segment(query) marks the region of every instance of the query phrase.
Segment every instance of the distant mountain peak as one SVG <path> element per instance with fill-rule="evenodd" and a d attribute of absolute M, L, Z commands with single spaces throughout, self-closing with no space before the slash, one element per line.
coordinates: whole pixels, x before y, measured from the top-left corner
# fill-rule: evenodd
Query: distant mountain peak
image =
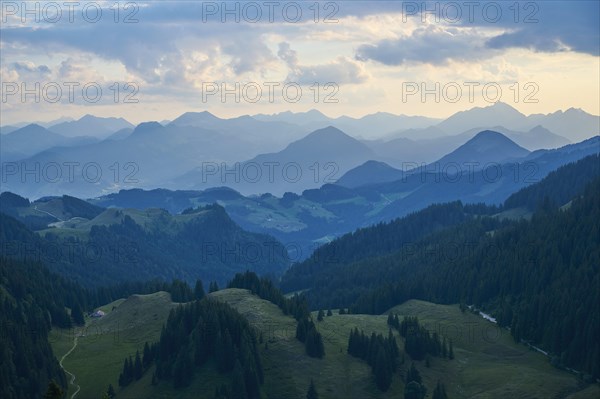
<path fill-rule="evenodd" d="M 483 130 L 475 135 L 469 142 L 478 140 L 499 139 L 504 139 L 512 142 L 513 141 L 501 133 L 496 131 L 490 130 Z"/>
<path fill-rule="evenodd" d="M 316 109 L 313 108 L 308 111 L 305 112 L 306 115 L 324 117 L 322 118 L 327 118 L 327 116 L 320 111 Z"/>
<path fill-rule="evenodd" d="M 503 115 L 519 117 L 525 117 L 525 115 L 518 110 L 512 106 L 502 101 L 497 102 L 485 107 L 476 107 L 470 110 L 464 112 L 469 112 L 475 110 L 480 110 L 484 112 L 491 111 L 495 113 L 500 113 Z"/>
<path fill-rule="evenodd" d="M 350 136 L 345 133 L 341 130 L 331 125 L 326 126 L 326 127 L 319 129 L 316 130 L 309 135 L 332 135 L 332 134 L 345 136 L 350 137 Z"/>
<path fill-rule="evenodd" d="M 178 118 L 177 119 L 184 117 L 193 117 L 200 118 L 221 119 L 208 111 L 204 110 L 204 111 L 195 112 L 195 111 L 186 112 L 183 114 Z"/>
<path fill-rule="evenodd" d="M 563 114 L 569 114 L 567 113 L 574 114 L 582 114 L 586 113 L 585 111 L 580 108 L 576 108 L 572 107 L 563 112 L 565 113 Z"/>
<path fill-rule="evenodd" d="M 484 130 L 478 133 L 464 144 L 442 158 L 438 162 L 443 164 L 454 163 L 461 165 L 467 162 L 475 162 L 481 165 L 492 162 L 503 162 L 512 159 L 524 157 L 530 154 L 528 150 L 520 146 L 510 139 L 501 133 L 490 130 Z"/>
<path fill-rule="evenodd" d="M 136 126 L 132 134 L 138 134 L 160 129 L 164 129 L 164 127 L 159 123 L 155 121 L 150 121 L 152 122 L 143 122 Z"/>
<path fill-rule="evenodd" d="M 90 122 L 99 121 L 106 121 L 110 120 L 126 122 L 125 118 L 119 117 L 102 117 L 96 116 L 92 114 L 86 114 L 79 119 L 76 121 L 83 122 L 89 121 Z"/>
<path fill-rule="evenodd" d="M 23 129 L 27 128 L 28 129 L 42 129 L 47 130 L 44 127 L 36 123 L 32 123 L 27 125 L 22 128 Z"/>
<path fill-rule="evenodd" d="M 206 110 L 204 111 L 196 112 L 194 111 L 186 112 L 169 123 L 177 126 L 194 126 L 199 127 L 204 126 L 205 123 L 209 123 L 223 120 Z"/>
<path fill-rule="evenodd" d="M 309 134 L 298 142 L 304 142 L 325 145 L 325 144 L 330 145 L 334 143 L 349 142 L 357 142 L 357 140 L 352 137 L 341 130 L 331 125 L 324 128 L 318 129 Z"/>
<path fill-rule="evenodd" d="M 466 131 L 475 127 L 489 128 L 493 126 L 501 125 L 509 129 L 514 129 L 527 124 L 527 117 L 516 109 L 510 105 L 502 102 L 497 102 L 485 107 L 476 107 L 463 111 L 459 111 L 437 125 L 437 127 L 449 134 L 456 134 Z"/>
<path fill-rule="evenodd" d="M 369 160 L 364 163 L 360 166 L 378 166 L 393 169 L 391 166 L 384 162 L 380 161 L 373 160 Z"/>
<path fill-rule="evenodd" d="M 350 188 L 354 188 L 371 184 L 385 183 L 401 179 L 403 175 L 403 171 L 396 169 L 384 162 L 373 160 L 369 160 L 345 173 L 341 178 L 336 181 L 336 184 Z"/>
<path fill-rule="evenodd" d="M 500 101 L 498 101 L 494 103 L 489 107 L 498 108 L 502 108 L 506 109 L 515 110 L 516 112 L 516 109 L 512 106 L 507 103 Z"/>
<path fill-rule="evenodd" d="M 477 134 L 462 146 L 469 146 L 480 151 L 490 149 L 496 146 L 503 145 L 521 149 L 527 152 L 529 152 L 522 148 L 509 138 L 503 134 L 496 131 L 490 130 L 483 130 Z"/>
<path fill-rule="evenodd" d="M 548 129 L 543 126 L 538 124 L 530 129 L 528 133 L 537 133 L 535 134 L 542 133 L 551 133 Z"/>

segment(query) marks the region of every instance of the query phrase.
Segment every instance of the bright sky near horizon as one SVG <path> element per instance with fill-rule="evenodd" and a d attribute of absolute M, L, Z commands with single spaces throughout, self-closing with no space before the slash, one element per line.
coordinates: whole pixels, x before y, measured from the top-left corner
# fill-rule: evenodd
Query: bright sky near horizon
<path fill-rule="evenodd" d="M 27 2 L 1 1 L 0 52 L 0 79 L 2 83 L 1 125 L 26 121 L 49 121 L 63 116 L 78 118 L 85 114 L 123 117 L 137 124 L 142 121 L 172 119 L 187 111 L 209 111 L 221 117 L 317 109 L 329 116 L 361 116 L 375 112 L 442 117 L 476 106 L 486 106 L 499 99 L 526 114 L 547 113 L 574 107 L 596 115 L 600 114 L 600 10 L 598 1 L 481 2 L 473 1 L 406 2 L 382 1 L 315 1 L 196 2 L 176 1 Z"/>

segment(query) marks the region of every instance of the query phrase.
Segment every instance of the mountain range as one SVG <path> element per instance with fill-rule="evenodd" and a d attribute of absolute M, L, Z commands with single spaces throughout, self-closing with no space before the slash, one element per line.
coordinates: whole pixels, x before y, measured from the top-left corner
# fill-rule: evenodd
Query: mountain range
<path fill-rule="evenodd" d="M 93 116 L 88 114 L 75 121 L 66 121 L 48 126 L 49 130 L 67 137 L 86 136 L 92 136 L 100 139 L 105 138 L 114 133 L 122 129 L 131 128 L 135 127 L 131 123 L 122 118 L 116 118 L 110 117 L 106 118 Z"/>
<path fill-rule="evenodd" d="M 430 139 L 365 140 L 366 135 L 352 135 L 329 123 L 311 132 L 293 123 L 294 115 L 284 114 L 288 121 L 259 120 L 248 116 L 224 120 L 206 112 L 185 114 L 169 122 L 145 122 L 136 126 L 116 125 L 101 131 L 89 126 L 100 121 L 90 117 L 62 126 L 86 126 L 89 136 L 70 136 L 80 128 L 64 128 L 63 134 L 33 123 L 2 136 L 3 167 L 0 200 L 0 284 L 1 324 L 8 327 L 7 351 L 1 352 L 4 396 L 27 397 L 26 391 L 40 393 L 51 379 L 67 387 L 64 366 L 75 376 L 85 398 L 103 390 L 111 398 L 118 380 L 118 397 L 149 397 L 159 391 L 170 397 L 231 397 L 261 398 L 265 392 L 274 397 L 314 397 L 314 381 L 321 373 L 310 374 L 309 392 L 279 383 L 305 374 L 324 367 L 340 374 L 318 379 L 334 397 L 370 397 L 376 388 L 386 397 L 410 396 L 411 386 L 423 393 L 437 382 L 433 398 L 444 392 L 438 376 L 454 374 L 453 381 L 465 381 L 464 360 L 479 370 L 494 365 L 489 377 L 510 372 L 531 376 L 532 388 L 513 388 L 518 393 L 584 392 L 598 374 L 598 322 L 587 315 L 598 311 L 597 228 L 600 180 L 600 135 L 573 143 L 538 124 L 529 130 L 470 128 L 459 134 L 447 134 L 438 126 L 430 126 Z M 496 323 L 498 331 L 508 331 L 502 344 L 485 338 L 484 347 L 429 331 L 424 322 L 487 323 L 467 308 Z M 448 384 L 454 394 L 493 392 L 501 396 L 509 392 L 506 383 L 484 386 Z M 70 181 L 49 175 L 60 165 L 96 167 Z M 349 372 L 361 378 L 341 388 L 328 388 Z M 381 130 L 391 115 L 375 114 L 367 124 Z M 75 325 L 81 333 L 64 339 L 59 330 Z M 423 385 L 404 379 L 417 374 L 415 363 L 423 370 Z M 461 128 L 463 113 L 448 121 L 445 128 Z M 323 122 L 320 114 L 310 113 L 305 118 Z M 476 116 L 489 117 L 489 110 L 475 110 Z M 556 375 L 563 383 L 546 386 Z M 398 318 L 398 310 L 417 317 Z M 507 110 L 507 118 L 519 119 L 517 113 Z M 160 189 L 124 189 L 127 185 Z M 17 194 L 33 191 L 32 200 Z M 117 334 L 105 328 L 123 326 Z M 211 281 L 206 296 L 203 282 Z M 403 365 L 409 356 L 412 368 Z"/>
<path fill-rule="evenodd" d="M 259 273 L 275 277 L 282 274 L 289 264 L 288 256 L 284 247 L 274 237 L 245 231 L 232 221 L 222 207 L 215 205 L 187 209 L 179 214 L 173 215 L 162 209 L 106 209 L 69 196 L 41 199 L 31 202 L 25 198 L 6 192 L 0 195 L 0 221 L 3 243 L 0 256 L 21 257 L 48 264 L 50 269 L 89 287 L 95 287 L 129 281 L 149 280 L 160 278 L 167 280 L 176 279 L 192 282 L 200 278 L 224 284 L 237 273 L 252 269 Z"/>
<path fill-rule="evenodd" d="M 247 161 L 239 163 L 213 165 L 217 170 L 210 170 L 208 165 L 204 166 L 175 179 L 173 187 L 188 189 L 199 189 L 218 186 L 227 186 L 245 194 L 269 193 L 280 196 L 289 191 L 298 192 L 327 183 L 332 183 L 341 175 L 357 165 L 375 157 L 374 152 L 366 145 L 351 137 L 335 127 L 330 126 L 315 131 L 303 138 L 293 142 L 279 152 L 259 155 Z"/>
<path fill-rule="evenodd" d="M 553 150 L 526 151 L 499 133 L 483 132 L 452 154 L 453 164 L 437 162 L 423 166 L 415 165 L 410 170 L 402 171 L 380 163 L 368 162 L 348 172 L 335 183 L 327 183 L 316 189 L 308 189 L 299 194 L 289 192 L 280 197 L 269 194 L 257 196 L 245 196 L 227 187 L 202 190 L 126 190 L 92 199 L 92 203 L 105 207 L 111 206 L 140 208 L 157 207 L 177 213 L 188 207 L 209 204 L 217 202 L 225 208 L 234 221 L 247 230 L 271 234 L 285 244 L 297 245 L 300 259 L 321 244 L 355 229 L 406 215 L 434 203 L 459 200 L 466 202 L 499 204 L 514 192 L 539 180 L 560 166 L 600 152 L 600 136 Z M 496 159 L 496 163 L 485 163 L 482 169 L 464 164 L 480 158 L 483 148 Z M 494 146 L 498 140 L 505 145 L 497 150 Z"/>
<path fill-rule="evenodd" d="M 205 189 L 209 187 L 229 186 L 245 195 L 268 193 L 280 196 L 287 192 L 300 193 L 340 179 L 346 172 L 369 161 L 383 162 L 396 169 L 404 170 L 414 164 L 431 163 L 452 152 L 484 130 L 491 130 L 501 133 L 525 149 L 531 151 L 563 147 L 571 142 L 567 137 L 591 137 L 598 133 L 598 117 L 573 109 L 548 115 L 525 116 L 506 104 L 498 103 L 491 106 L 460 112 L 442 121 L 380 113 L 358 119 L 346 117 L 329 118 L 317 111 L 248 116 L 226 119 L 205 112 L 187 112 L 167 123 L 145 122 L 135 127 L 121 118 L 99 118 L 87 115 L 75 121 L 65 121 L 49 126 L 29 125 L 0 136 L 3 160 L 19 164 L 4 165 L 3 190 L 15 192 L 32 198 L 66 194 L 81 197 L 92 197 L 126 188 Z M 19 178 L 21 170 L 33 170 L 37 177 Z M 61 168 L 50 177 L 42 175 L 58 164 Z M 568 126 L 571 132 L 564 137 L 556 133 L 553 126 L 558 126 L 563 134 Z M 74 175 L 65 165 L 77 165 Z"/>

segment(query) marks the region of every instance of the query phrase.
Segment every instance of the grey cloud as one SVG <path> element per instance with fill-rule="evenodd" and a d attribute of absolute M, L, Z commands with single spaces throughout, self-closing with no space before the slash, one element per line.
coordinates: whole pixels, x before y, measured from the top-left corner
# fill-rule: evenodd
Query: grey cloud
<path fill-rule="evenodd" d="M 34 26 L 2 26 L 2 42 L 9 47 L 25 45 L 30 48 L 45 48 L 48 53 L 64 52 L 73 49 L 81 52 L 94 54 L 107 60 L 115 60 L 121 62 L 129 72 L 136 74 L 150 84 L 160 84 L 165 77 L 170 76 L 171 82 L 181 72 L 178 66 L 182 64 L 186 52 L 198 50 L 208 53 L 217 47 L 231 57 L 231 68 L 239 73 L 258 70 L 265 61 L 277 59 L 261 40 L 262 31 L 255 26 L 247 24 L 202 23 L 197 5 L 190 4 L 183 8 L 170 4 L 152 2 L 145 6 L 141 3 L 137 18 L 140 22 L 130 24 L 114 23 L 111 13 L 97 23 L 86 23 L 77 18 L 74 24 L 64 23 L 53 24 L 43 29 L 38 29 Z M 160 13 L 166 11 L 165 15 Z"/>
<path fill-rule="evenodd" d="M 45 65 L 36 65 L 32 62 L 18 61 L 6 65 L 6 71 L 13 71 L 17 73 L 20 80 L 25 81 L 33 82 L 46 80 L 52 73 L 51 69 Z"/>
<path fill-rule="evenodd" d="M 384 40 L 375 44 L 363 45 L 357 49 L 356 58 L 363 61 L 372 60 L 389 65 L 400 65 L 413 62 L 427 63 L 437 65 L 446 63 L 451 60 L 457 60 L 461 61 L 481 59 L 489 55 L 490 51 L 485 48 L 478 36 L 454 28 L 442 29 L 431 27 L 414 30 L 411 35 L 392 40 L 393 39 Z"/>
<path fill-rule="evenodd" d="M 433 64 L 437 65 L 446 63 L 450 60 L 476 61 L 508 48 L 525 48 L 539 52 L 554 52 L 571 51 L 600 56 L 600 2 L 594 1 L 549 1 L 519 3 L 519 12 L 516 23 L 513 2 L 478 2 L 472 20 L 469 20 L 467 9 L 462 9 L 463 17 L 455 23 L 442 19 L 440 23 L 435 25 L 427 25 L 416 30 L 409 36 L 361 45 L 356 52 L 356 58 L 360 60 L 372 60 L 389 65 L 400 65 L 408 62 Z M 452 27 L 461 28 L 472 28 L 481 32 L 487 29 L 504 29 L 505 32 L 481 42 L 481 35 L 469 34 L 465 32 L 452 31 Z M 501 8 L 501 18 L 493 23 L 481 13 L 486 3 L 492 3 Z M 449 2 L 409 2 L 420 8 L 434 9 L 436 3 L 441 10 Z M 417 15 L 409 17 L 414 21 L 420 22 L 421 14 L 417 11 Z M 429 15 L 427 20 L 432 21 L 435 16 Z"/>
<path fill-rule="evenodd" d="M 223 46 L 223 51 L 232 58 L 231 65 L 236 74 L 240 74 L 258 70 L 268 62 L 276 60 L 270 49 L 267 47 L 258 35 L 253 37 L 251 36 L 243 41 L 235 41 Z"/>
<path fill-rule="evenodd" d="M 36 66 L 32 63 L 20 62 L 15 62 L 11 64 L 13 69 L 19 73 L 25 72 L 28 73 L 36 73 L 40 75 L 46 75 L 52 73 L 49 67 L 45 65 L 40 65 Z"/>
<path fill-rule="evenodd" d="M 600 1 L 589 1 L 581 2 L 575 1 L 570 3 L 556 2 L 539 2 L 538 22 L 530 24 L 519 24 L 518 28 L 489 39 L 486 45 L 491 48 L 500 49 L 513 47 L 520 48 L 528 48 L 535 51 L 544 52 L 560 52 L 568 49 L 575 52 L 584 53 L 596 56 L 600 55 Z"/>
<path fill-rule="evenodd" d="M 368 76 L 356 62 L 343 57 L 339 57 L 333 62 L 317 65 L 303 65 L 299 64 L 297 54 L 287 42 L 281 42 L 279 46 L 278 56 L 288 65 L 290 72 L 286 79 L 287 81 L 294 82 L 303 85 L 311 85 L 315 83 L 324 84 L 330 83 L 341 84 L 356 84 L 361 83 L 367 80 Z"/>
<path fill-rule="evenodd" d="M 284 61 L 290 66 L 296 66 L 298 63 L 297 53 L 293 50 L 291 48 L 290 44 L 286 42 L 281 42 L 283 43 L 279 43 L 278 57 Z"/>

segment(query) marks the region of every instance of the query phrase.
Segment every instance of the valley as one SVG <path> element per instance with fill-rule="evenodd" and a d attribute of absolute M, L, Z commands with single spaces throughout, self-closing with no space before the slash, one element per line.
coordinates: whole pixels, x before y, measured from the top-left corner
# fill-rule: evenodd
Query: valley
<path fill-rule="evenodd" d="M 388 392 L 382 393 L 377 389 L 365 363 L 346 354 L 349 332 L 355 328 L 369 332 L 388 334 L 386 315 L 391 312 L 402 316 L 416 316 L 432 331 L 437 331 L 454 342 L 455 360 L 433 358 L 430 367 L 426 367 L 424 361 L 415 362 L 430 393 L 439 379 L 443 381 L 450 396 L 455 398 L 538 397 L 554 397 L 557 392 L 564 398 L 595 398 L 600 391 L 599 387 L 582 385 L 575 376 L 552 367 L 546 357 L 514 342 L 509 333 L 477 315 L 461 312 L 458 305 L 436 305 L 425 301 L 412 300 L 393 308 L 381 315 L 339 315 L 337 309 L 316 324 L 324 339 L 326 355 L 323 359 L 313 359 L 304 354 L 302 346 L 295 338 L 295 321 L 271 303 L 240 289 L 225 289 L 209 294 L 211 298 L 228 303 L 247 319 L 263 338 L 260 353 L 264 363 L 265 376 L 264 395 L 270 398 L 286 397 L 302 399 L 312 379 L 323 398 L 362 398 L 366 397 L 393 398 L 402 394 L 404 388 L 403 375 L 412 362 L 407 354 Z M 79 345 L 65 361 L 65 366 L 75 374 L 81 387 L 81 397 L 91 397 L 104 390 L 111 383 L 116 389 L 123 358 L 143 348 L 144 342 L 158 340 L 160 328 L 173 304 L 165 292 L 144 296 L 135 296 L 100 307 L 108 312 L 104 318 L 88 321 L 79 338 Z M 123 390 L 117 390 L 118 397 L 134 398 L 151 394 L 157 398 L 177 396 L 182 398 L 212 395 L 217 384 L 224 379 L 209 366 L 196 370 L 193 383 L 183 391 L 174 391 L 167 383 L 152 387 L 147 371 L 145 377 Z M 50 338 L 58 357 L 73 337 L 68 331 L 54 331 Z M 402 338 L 396 333 L 399 346 L 403 347 Z"/>
<path fill-rule="evenodd" d="M 599 399 L 600 390 L 600 1 L 428 2 L 405 1 L 223 2 L 119 0 L 108 2 L 0 2 L 0 399 Z"/>

